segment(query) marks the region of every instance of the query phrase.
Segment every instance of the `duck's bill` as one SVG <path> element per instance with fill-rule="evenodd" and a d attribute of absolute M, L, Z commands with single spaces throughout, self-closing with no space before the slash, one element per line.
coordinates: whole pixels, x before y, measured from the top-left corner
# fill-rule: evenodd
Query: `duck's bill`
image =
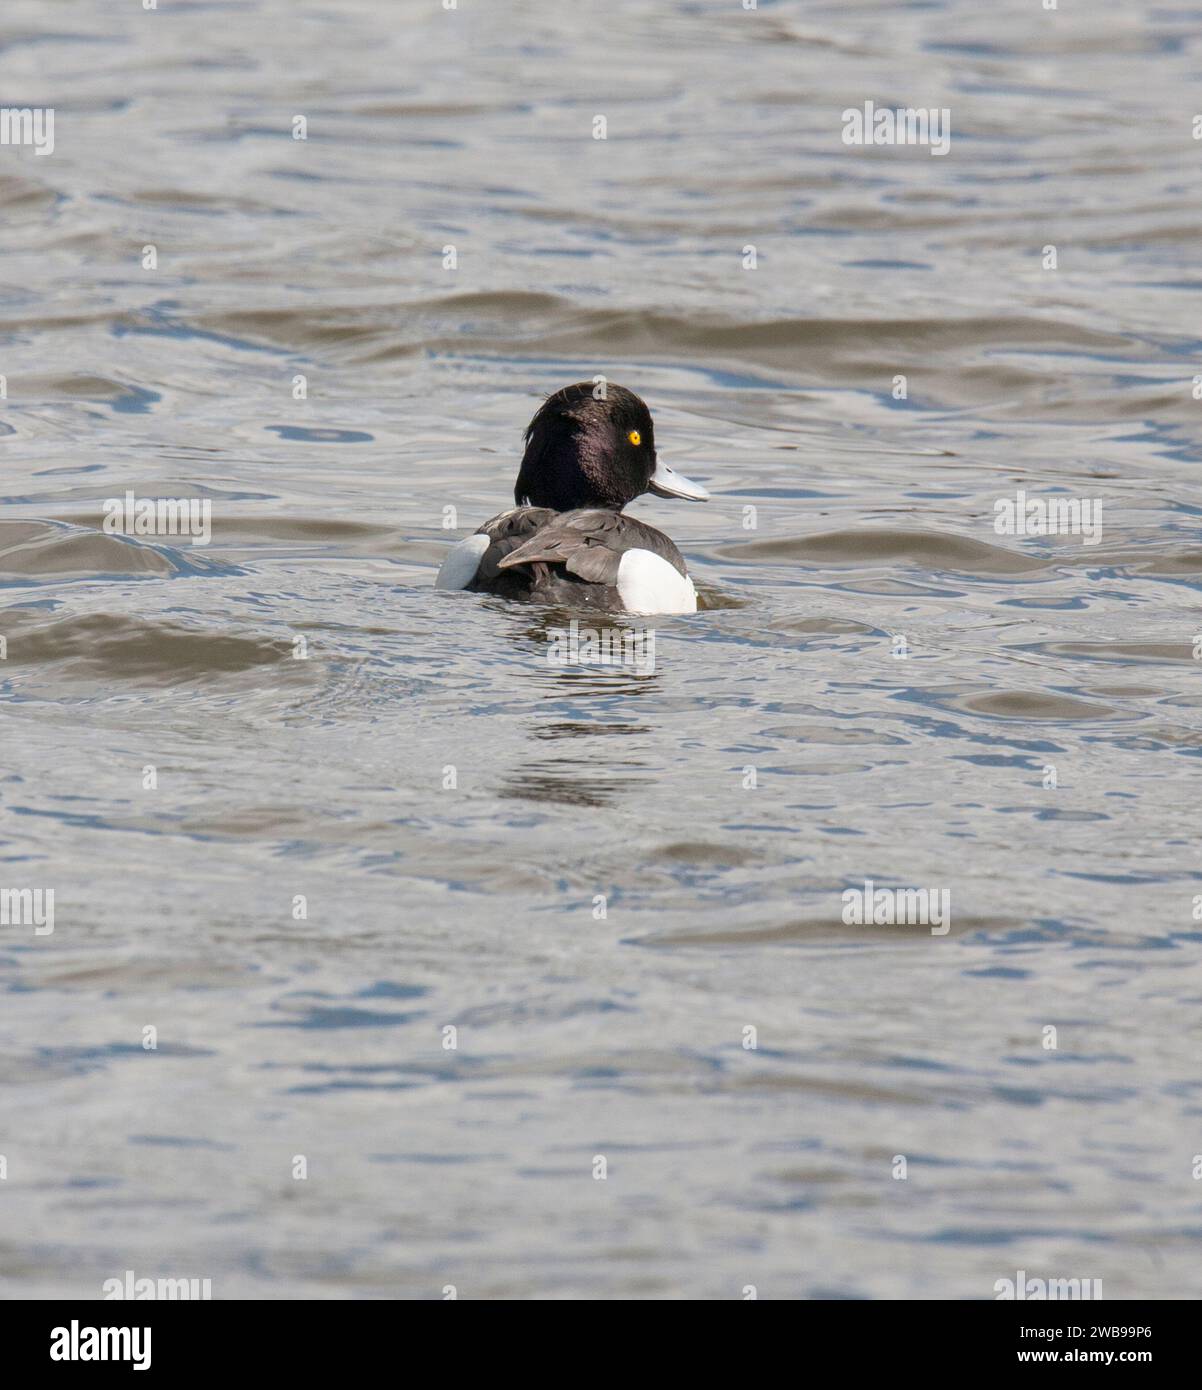
<path fill-rule="evenodd" d="M 656 495 L 663 497 L 696 500 L 710 500 L 710 494 L 703 486 L 674 471 L 661 462 L 657 462 L 656 468 L 649 482 L 649 490 Z"/>

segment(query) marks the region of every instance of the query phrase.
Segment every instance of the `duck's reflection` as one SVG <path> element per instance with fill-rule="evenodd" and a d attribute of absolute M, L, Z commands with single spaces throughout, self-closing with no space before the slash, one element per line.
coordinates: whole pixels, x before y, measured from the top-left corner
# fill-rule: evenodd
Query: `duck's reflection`
<path fill-rule="evenodd" d="M 632 736 L 648 734 L 651 730 L 651 726 L 643 724 L 609 724 L 580 721 L 564 721 L 546 725 L 532 731 L 532 736 L 541 740 L 551 740 L 584 736 Z"/>
<path fill-rule="evenodd" d="M 599 807 L 609 805 L 644 779 L 632 774 L 637 764 L 607 764 L 604 768 L 567 757 L 528 762 L 506 776 L 498 790 L 498 795 L 503 798 L 582 807 Z"/>
<path fill-rule="evenodd" d="M 648 722 L 621 722 L 620 713 L 627 700 L 658 689 L 662 678 L 656 667 L 655 631 L 645 620 L 631 615 L 547 607 L 525 613 L 516 632 L 527 639 L 533 652 L 543 652 L 537 671 L 549 699 L 572 702 L 571 716 L 533 726 L 529 735 L 545 747 L 548 741 L 574 740 L 571 756 L 526 758 L 506 775 L 498 792 L 502 797 L 584 807 L 606 806 L 647 778 L 649 764 L 644 759 L 615 757 L 612 743 L 594 753 L 577 740 L 620 737 L 642 739 L 654 731 Z M 598 719 L 587 717 L 595 708 Z"/>
<path fill-rule="evenodd" d="M 569 694 L 573 700 L 643 694 L 658 687 L 656 628 L 647 619 L 625 614 L 548 607 L 530 611 L 517 630 L 541 656 L 540 667 L 552 678 L 551 685 L 556 695 Z"/>

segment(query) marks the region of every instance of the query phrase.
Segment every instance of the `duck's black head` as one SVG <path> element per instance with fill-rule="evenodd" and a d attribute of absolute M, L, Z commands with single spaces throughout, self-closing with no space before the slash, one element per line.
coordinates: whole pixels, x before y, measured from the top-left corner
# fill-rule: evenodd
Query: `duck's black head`
<path fill-rule="evenodd" d="M 515 502 L 563 511 L 594 506 L 620 511 L 633 499 L 651 490 L 660 495 L 707 500 L 706 489 L 657 463 L 652 418 L 645 402 L 631 391 L 611 383 L 582 382 L 558 390 L 543 403 L 525 432 L 526 448 L 515 487 Z"/>

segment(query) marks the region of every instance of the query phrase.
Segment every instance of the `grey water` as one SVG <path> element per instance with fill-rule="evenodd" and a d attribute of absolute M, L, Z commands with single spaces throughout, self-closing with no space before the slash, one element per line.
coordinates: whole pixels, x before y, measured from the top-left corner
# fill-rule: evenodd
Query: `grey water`
<path fill-rule="evenodd" d="M 161 0 L 158 6 L 7 0 L 0 23 L 0 104 L 54 109 L 54 151 L 0 145 L 0 890 L 53 892 L 53 920 L 0 922 L 0 1295 L 97 1297 L 115 1276 L 209 1278 L 218 1298 L 693 1298 L 988 1298 L 1014 1274 L 1101 1279 L 1105 1298 L 1198 1296 L 1202 1228 L 1198 784 L 1202 713 L 1199 95 L 1202 7 L 995 3 L 474 0 Z M 655 620 L 655 671 L 552 664 L 547 650 L 567 614 L 431 588 L 448 545 L 509 504 L 525 424 L 547 391 L 601 374 L 647 399 L 661 456 L 714 494 L 707 506 L 642 498 L 630 510 L 678 542 L 702 596 L 696 615 Z M 104 531 L 105 502 L 126 495 L 208 501 L 210 541 Z M 845 144 L 843 113 L 865 105 L 949 112 L 950 146 Z M 948 927 L 846 921 L 846 894 L 866 885 L 947 892 Z M 1097 533 L 1000 534 L 996 522 L 1017 495 L 1100 505 Z"/>

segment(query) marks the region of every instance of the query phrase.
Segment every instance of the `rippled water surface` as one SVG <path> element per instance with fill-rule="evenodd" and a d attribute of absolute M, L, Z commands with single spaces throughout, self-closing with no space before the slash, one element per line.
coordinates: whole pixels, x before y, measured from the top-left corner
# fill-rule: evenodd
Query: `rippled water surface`
<path fill-rule="evenodd" d="M 1106 1298 L 1195 1295 L 1202 1230 L 1199 929 L 1198 758 L 1202 751 L 1199 322 L 1201 9 L 1196 6 L 973 4 L 494 0 L 286 0 L 128 5 L 7 0 L 0 23 L 0 98 L 56 110 L 54 154 L 0 146 L 0 634 L 0 887 L 55 891 L 54 933 L 0 925 L 0 1282 L 6 1295 L 95 1295 L 113 1274 L 210 1277 L 218 1297 L 508 1297 L 987 1297 L 1013 1273 L 1103 1279 Z M 657 622 L 655 674 L 550 666 L 547 638 L 566 615 L 430 588 L 447 544 L 506 505 L 527 420 L 544 392 L 601 373 L 640 392 L 654 410 L 661 455 L 715 494 L 707 507 L 642 498 L 631 511 L 676 538 L 702 591 L 703 611 Z M 103 501 L 125 494 L 210 500 L 212 544 L 102 532 Z M 949 109 L 952 148 L 845 146 L 841 112 L 868 102 Z M 949 890 L 952 928 L 844 925 L 842 892 L 863 883 Z M 1102 537 L 998 535 L 994 504 L 1016 493 L 1102 501 Z"/>

